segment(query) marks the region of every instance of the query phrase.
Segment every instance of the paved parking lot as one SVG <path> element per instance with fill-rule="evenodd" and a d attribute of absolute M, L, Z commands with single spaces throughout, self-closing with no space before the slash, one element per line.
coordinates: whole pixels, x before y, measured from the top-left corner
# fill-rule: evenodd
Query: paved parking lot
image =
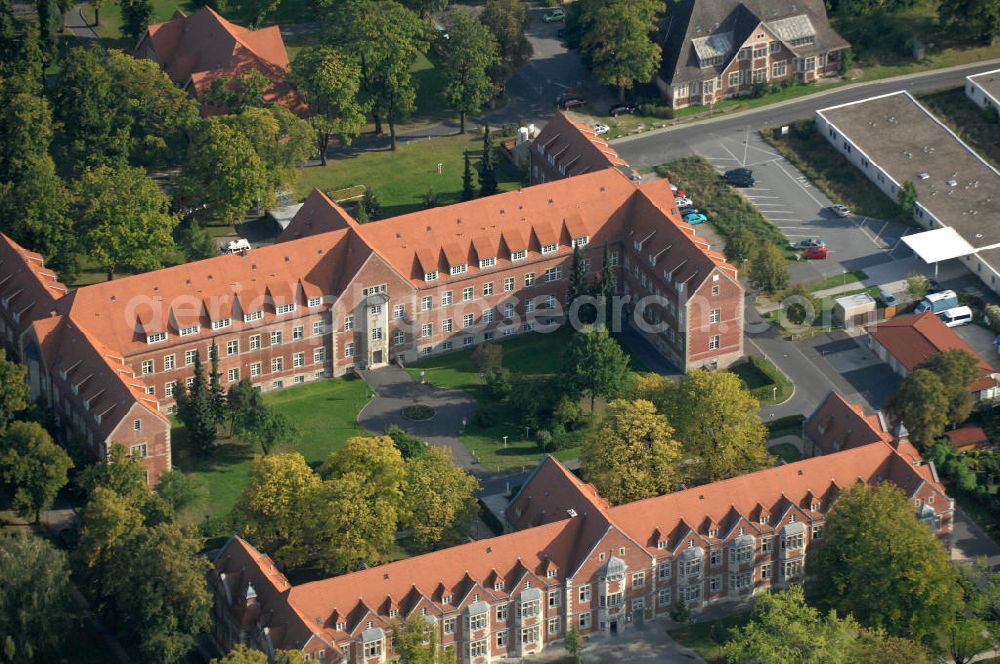
<path fill-rule="evenodd" d="M 1000 370 L 1000 356 L 997 352 L 997 347 L 993 342 L 996 335 L 987 329 L 977 324 L 970 324 L 954 328 L 957 333 L 971 346 L 974 351 L 994 368 Z"/>
<path fill-rule="evenodd" d="M 741 190 L 744 196 L 759 209 L 762 215 L 782 230 L 789 241 L 793 243 L 809 238 L 818 238 L 825 241 L 830 252 L 829 259 L 796 263 L 790 270 L 793 282 L 806 282 L 842 274 L 847 271 L 877 269 L 881 279 L 892 281 L 904 278 L 913 272 L 928 270 L 903 247 L 899 246 L 899 238 L 910 228 L 897 224 L 863 217 L 839 218 L 828 209 L 832 203 L 796 169 L 762 140 L 756 132 L 739 131 L 728 135 L 712 134 L 692 145 L 693 150 L 708 159 L 720 172 L 740 166 L 752 168 L 756 182 L 755 187 Z"/>

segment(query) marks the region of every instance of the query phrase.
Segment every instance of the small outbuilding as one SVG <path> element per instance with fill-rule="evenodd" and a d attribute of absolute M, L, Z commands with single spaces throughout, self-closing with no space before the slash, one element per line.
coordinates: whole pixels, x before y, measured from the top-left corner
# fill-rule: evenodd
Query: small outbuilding
<path fill-rule="evenodd" d="M 876 320 L 876 301 L 866 293 L 853 294 L 836 299 L 834 305 L 834 315 L 835 321 L 850 329 L 858 325 L 864 325 Z"/>

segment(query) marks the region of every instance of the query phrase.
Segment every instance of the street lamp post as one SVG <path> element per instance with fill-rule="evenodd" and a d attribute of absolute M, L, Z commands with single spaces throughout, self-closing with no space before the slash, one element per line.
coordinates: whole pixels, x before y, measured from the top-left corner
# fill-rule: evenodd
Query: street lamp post
<path fill-rule="evenodd" d="M 508 435 L 504 435 L 503 438 L 504 449 L 508 449 L 507 448 Z"/>

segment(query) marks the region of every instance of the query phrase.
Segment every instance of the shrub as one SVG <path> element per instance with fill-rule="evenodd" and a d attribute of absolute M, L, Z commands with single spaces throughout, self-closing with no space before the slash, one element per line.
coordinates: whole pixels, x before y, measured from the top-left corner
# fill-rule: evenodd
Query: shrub
<path fill-rule="evenodd" d="M 511 374 L 507 369 L 501 368 L 493 368 L 486 371 L 484 377 L 485 386 L 490 396 L 496 399 L 504 399 L 510 392 L 512 387 Z"/>
<path fill-rule="evenodd" d="M 915 274 L 906 279 L 907 286 L 907 290 L 912 297 L 919 299 L 924 297 L 930 289 L 930 285 L 929 280 L 924 276 L 919 274 Z"/>
<path fill-rule="evenodd" d="M 404 459 L 418 457 L 424 454 L 427 449 L 427 443 L 421 439 L 405 431 L 396 425 L 389 425 L 386 430 L 386 434 L 392 439 L 394 444 L 400 452 Z"/>
<path fill-rule="evenodd" d="M 501 368 L 503 350 L 500 345 L 492 343 L 485 343 L 476 347 L 472 354 L 473 361 L 480 373 L 486 374 L 488 371 Z"/>
<path fill-rule="evenodd" d="M 560 425 L 567 430 L 575 430 L 584 420 L 584 413 L 583 409 L 578 402 L 564 395 L 557 404 L 552 415 L 553 421 Z"/>
<path fill-rule="evenodd" d="M 551 452 L 554 439 L 553 435 L 550 431 L 543 429 L 539 429 L 536 433 L 536 442 L 540 451 L 543 452 Z"/>
<path fill-rule="evenodd" d="M 474 423 L 481 428 L 489 428 L 495 426 L 498 422 L 499 418 L 495 409 L 490 407 L 480 407 L 477 412 L 474 418 Z"/>
<path fill-rule="evenodd" d="M 638 105 L 638 110 L 640 115 L 664 119 L 673 119 L 675 115 L 672 107 L 655 103 L 643 103 Z"/>

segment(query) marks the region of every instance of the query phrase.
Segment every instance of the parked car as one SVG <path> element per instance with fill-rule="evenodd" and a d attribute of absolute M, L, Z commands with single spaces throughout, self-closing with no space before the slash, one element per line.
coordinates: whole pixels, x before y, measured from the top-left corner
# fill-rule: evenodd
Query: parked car
<path fill-rule="evenodd" d="M 971 308 L 967 306 L 959 306 L 944 311 L 937 314 L 940 319 L 944 322 L 947 327 L 954 327 L 964 325 L 972 322 L 973 318 L 973 313 Z"/>
<path fill-rule="evenodd" d="M 608 114 L 613 117 L 617 117 L 624 114 L 635 114 L 637 111 L 637 106 L 630 103 L 623 103 L 621 104 L 617 104 L 610 107 Z"/>
<path fill-rule="evenodd" d="M 445 27 L 439 22 L 435 22 L 434 29 L 436 33 L 441 39 L 449 41 L 450 37 Z"/>
<path fill-rule="evenodd" d="M 741 187 L 752 187 L 755 182 L 750 169 L 744 168 L 737 168 L 726 172 L 722 177 L 725 181 L 734 186 Z"/>
<path fill-rule="evenodd" d="M 896 306 L 898 302 L 894 295 L 888 291 L 884 290 L 880 290 L 878 295 L 878 299 L 885 307 Z"/>
<path fill-rule="evenodd" d="M 793 245 L 794 248 L 799 249 L 804 249 L 816 247 L 826 247 L 825 243 L 822 239 L 814 238 L 810 238 L 798 242 Z"/>
<path fill-rule="evenodd" d="M 840 204 L 835 204 L 830 207 L 830 209 L 836 216 L 844 218 L 848 217 L 851 213 L 849 208 L 847 206 Z"/>
<path fill-rule="evenodd" d="M 690 198 L 685 197 L 678 195 L 675 198 L 675 204 L 679 207 L 692 206 L 693 204 Z"/>
<path fill-rule="evenodd" d="M 586 104 L 586 100 L 579 97 L 564 97 L 558 100 L 558 105 L 564 110 L 568 110 L 581 107 Z"/>
<path fill-rule="evenodd" d="M 611 130 L 608 126 L 600 123 L 596 123 L 591 126 L 597 135 L 602 135 L 607 133 Z"/>
<path fill-rule="evenodd" d="M 939 313 L 959 306 L 957 294 L 952 289 L 928 294 L 919 302 L 915 308 L 915 312 L 920 313 L 930 311 L 934 313 Z"/>
<path fill-rule="evenodd" d="M 543 19 L 544 22 L 549 23 L 559 22 L 565 20 L 566 15 L 564 9 L 556 8 L 544 14 Z"/>
<path fill-rule="evenodd" d="M 692 225 L 696 225 L 708 222 L 707 218 L 704 214 L 697 212 L 691 212 L 693 213 L 688 213 L 683 216 L 684 221 Z"/>
<path fill-rule="evenodd" d="M 828 255 L 827 247 L 823 246 L 824 247 L 811 247 L 802 251 L 801 257 L 808 260 L 813 260 L 826 259 Z"/>
<path fill-rule="evenodd" d="M 700 210 L 692 206 L 681 206 L 678 210 L 682 216 L 687 214 L 696 213 L 700 213 Z"/>

